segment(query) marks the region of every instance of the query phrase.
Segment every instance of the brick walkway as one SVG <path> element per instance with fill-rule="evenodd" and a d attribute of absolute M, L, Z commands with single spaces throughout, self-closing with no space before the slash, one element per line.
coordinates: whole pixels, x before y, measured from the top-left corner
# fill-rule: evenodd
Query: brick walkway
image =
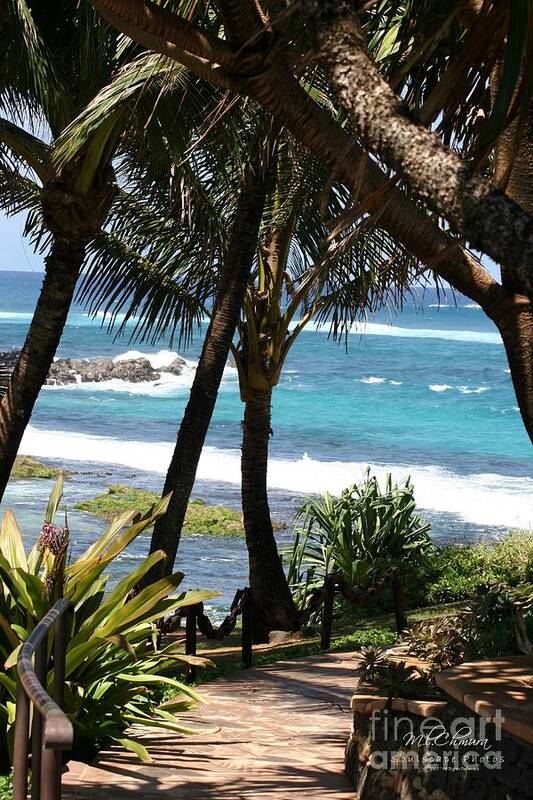
<path fill-rule="evenodd" d="M 206 685 L 200 689 L 210 703 L 181 718 L 184 723 L 203 732 L 193 737 L 182 737 L 157 728 L 145 733 L 142 738 L 154 760 L 152 764 L 143 765 L 131 754 L 115 749 L 103 752 L 93 766 L 71 762 L 68 774 L 64 776 L 64 800 L 125 800 L 134 796 L 154 800 L 238 800 L 251 798 L 265 800 L 353 800 L 354 793 L 343 774 L 343 758 L 350 727 L 349 699 L 356 687 L 352 654 L 325 654 L 254 669 Z"/>

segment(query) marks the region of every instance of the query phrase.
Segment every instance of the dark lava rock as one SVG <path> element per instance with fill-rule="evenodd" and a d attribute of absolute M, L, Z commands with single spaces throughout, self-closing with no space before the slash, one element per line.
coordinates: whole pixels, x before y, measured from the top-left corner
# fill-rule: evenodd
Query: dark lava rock
<path fill-rule="evenodd" d="M 160 368 L 160 372 L 166 372 L 171 373 L 175 375 L 181 375 L 186 365 L 186 361 L 180 357 L 176 357 L 171 363 L 170 365 Z"/>
<path fill-rule="evenodd" d="M 107 381 L 113 379 L 119 379 L 133 383 L 154 381 L 160 378 L 160 373 L 154 370 L 147 358 L 139 358 L 116 361 L 108 357 L 101 357 L 89 360 L 73 359 L 59 359 L 52 364 L 46 383 L 50 385 L 66 385 L 75 383 L 96 382 Z"/>
<path fill-rule="evenodd" d="M 186 362 L 182 357 L 177 357 L 167 366 L 155 371 L 148 358 L 140 357 L 115 361 L 109 357 L 98 357 L 91 359 L 82 359 L 70 358 L 58 359 L 52 363 L 46 382 L 47 385 L 60 386 L 78 383 L 101 382 L 113 379 L 119 379 L 132 383 L 150 382 L 160 379 L 162 373 L 169 373 L 180 376 L 186 366 Z M 4 371 L 8 376 L 10 371 L 15 365 L 20 352 L 15 351 L 0 352 L 0 371 Z"/>

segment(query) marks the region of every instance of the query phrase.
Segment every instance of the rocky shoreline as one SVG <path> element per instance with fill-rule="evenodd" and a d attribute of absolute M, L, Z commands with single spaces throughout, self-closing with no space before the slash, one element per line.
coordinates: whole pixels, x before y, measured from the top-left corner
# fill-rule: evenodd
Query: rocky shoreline
<path fill-rule="evenodd" d="M 186 361 L 178 356 L 169 365 L 154 369 L 148 358 L 140 357 L 129 359 L 115 359 L 108 357 L 97 357 L 90 359 L 77 359 L 73 358 L 57 359 L 51 366 L 46 382 L 47 386 L 58 386 L 94 382 L 101 382 L 117 379 L 132 383 L 152 382 L 160 379 L 163 374 L 181 375 L 186 367 Z M 16 362 L 18 355 L 16 351 L 0 352 L 0 366 L 11 370 Z"/>

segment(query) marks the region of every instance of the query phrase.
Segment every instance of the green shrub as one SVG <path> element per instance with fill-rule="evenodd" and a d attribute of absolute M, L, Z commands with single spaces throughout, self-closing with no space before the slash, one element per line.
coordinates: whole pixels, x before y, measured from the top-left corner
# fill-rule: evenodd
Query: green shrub
<path fill-rule="evenodd" d="M 489 562 L 491 571 L 497 581 L 505 583 L 512 587 L 518 586 L 523 583 L 533 583 L 533 531 L 523 531 L 521 532 L 510 532 L 500 541 L 489 548 Z"/>
<path fill-rule="evenodd" d="M 443 617 L 436 620 L 428 620 L 414 625 L 402 634 L 402 643 L 407 652 L 426 661 L 432 670 L 444 669 L 464 661 L 468 656 L 473 654 L 473 623 L 472 614 L 464 614 Z"/>
<path fill-rule="evenodd" d="M 481 587 L 465 613 L 422 622 L 413 626 L 402 635 L 402 645 L 409 653 L 425 660 L 434 669 L 442 669 L 468 660 L 518 654 L 533 655 L 533 584 L 523 584 L 519 588 L 498 584 L 490 587 Z"/>
<path fill-rule="evenodd" d="M 384 647 L 393 645 L 396 641 L 397 636 L 393 631 L 383 628 L 368 628 L 370 629 L 360 630 L 350 634 L 338 636 L 334 639 L 330 649 L 332 651 L 349 651 L 358 649 L 362 647 L 376 646 L 380 646 Z"/>
<path fill-rule="evenodd" d="M 492 543 L 480 543 L 465 545 L 453 544 L 432 548 L 423 553 L 415 563 L 403 565 L 405 589 L 407 604 L 412 607 L 462 601 L 476 597 L 484 587 L 499 583 L 514 587 L 533 581 L 533 532 L 509 532 L 502 540 Z"/>
<path fill-rule="evenodd" d="M 161 551 L 151 555 L 106 593 L 107 576 L 105 570 L 137 536 L 147 529 L 166 509 L 168 498 L 159 501 L 143 517 L 127 512 L 115 519 L 101 537 L 76 561 L 68 560 L 69 528 L 54 526 L 54 518 L 64 489 L 61 476 L 51 494 L 43 527 L 31 552 L 26 554 L 21 533 L 12 512 L 5 513 L 0 532 L 0 655 L 6 667 L 0 682 L 0 725 L 2 742 L 8 746 L 4 754 L 4 769 L 12 748 L 16 671 L 16 661 L 20 645 L 60 595 L 69 598 L 74 607 L 66 659 L 66 711 L 74 725 L 74 754 L 79 758 L 88 758 L 105 742 L 113 741 L 134 752 L 143 760 L 150 760 L 141 742 L 124 737 L 124 730 L 132 724 L 165 728 L 179 733 L 188 732 L 172 714 L 202 699 L 196 692 L 171 676 L 178 664 L 189 659 L 177 652 L 177 644 L 158 649 L 155 624 L 164 614 L 214 596 L 206 592 L 174 593 L 184 577 L 180 572 L 160 579 L 131 598 L 130 593 L 149 569 L 165 557 Z M 157 701 L 157 692 L 170 685 L 180 698 L 164 707 Z M 48 674 L 48 691 L 52 692 L 53 674 L 51 669 Z"/>
<path fill-rule="evenodd" d="M 433 579 L 429 585 L 423 588 L 427 603 L 436 604 L 454 602 L 471 597 L 483 583 L 492 580 L 488 559 L 488 554 L 486 546 L 472 545 L 457 546 L 453 544 L 438 548 L 431 554 L 434 573 Z"/>
<path fill-rule="evenodd" d="M 327 493 L 318 499 L 309 499 L 298 512 L 297 519 L 301 526 L 297 531 L 289 562 L 289 581 L 293 588 L 296 600 L 300 606 L 305 604 L 311 590 L 322 585 L 326 574 L 340 571 L 354 589 L 367 586 L 391 566 L 414 562 L 426 551 L 432 549 L 428 534 L 430 526 L 417 514 L 412 484 L 409 479 L 402 485 L 393 484 L 391 475 L 387 475 L 384 490 L 380 487 L 378 480 L 367 471 L 364 481 L 343 491 L 339 498 L 334 498 Z"/>

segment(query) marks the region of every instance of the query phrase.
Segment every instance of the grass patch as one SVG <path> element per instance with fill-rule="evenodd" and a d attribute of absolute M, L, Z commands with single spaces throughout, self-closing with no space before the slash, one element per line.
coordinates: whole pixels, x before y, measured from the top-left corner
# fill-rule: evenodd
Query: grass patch
<path fill-rule="evenodd" d="M 11 474 L 12 479 L 56 479 L 61 471 L 59 468 L 47 466 L 33 458 L 26 456 L 17 456 Z"/>
<path fill-rule="evenodd" d="M 243 522 L 241 513 L 233 509 L 218 505 L 209 505 L 200 499 L 190 501 L 187 511 L 183 528 L 183 535 L 205 534 L 220 536 L 240 537 L 244 536 Z M 138 488 L 120 485 L 113 485 L 108 487 L 107 491 L 89 500 L 77 503 L 75 509 L 85 511 L 106 519 L 110 519 L 127 510 L 146 512 L 160 498 L 156 493 Z"/>

